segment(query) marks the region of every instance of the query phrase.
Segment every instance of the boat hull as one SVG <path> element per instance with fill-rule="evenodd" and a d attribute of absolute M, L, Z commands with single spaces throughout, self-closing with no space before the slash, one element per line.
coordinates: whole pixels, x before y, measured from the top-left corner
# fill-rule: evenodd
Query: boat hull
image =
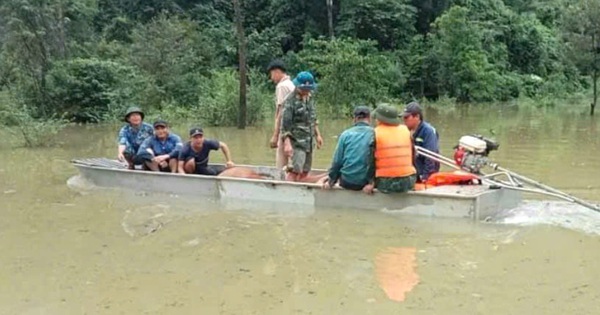
<path fill-rule="evenodd" d="M 91 163 L 84 163 L 80 160 L 72 163 L 78 168 L 81 175 L 87 182 L 99 187 L 128 189 L 139 191 L 203 197 L 219 200 L 250 201 L 287 204 L 292 212 L 295 205 L 321 208 L 347 208 L 399 212 L 438 217 L 469 218 L 476 220 L 482 220 L 501 211 L 515 208 L 521 201 L 521 192 L 504 189 L 492 189 L 484 185 L 454 186 L 444 186 L 401 194 L 385 194 L 376 192 L 373 196 L 358 192 L 341 189 L 323 190 L 317 184 L 296 183 L 277 180 L 265 180 L 152 172 L 137 170 L 128 170 L 104 165 L 95 165 Z M 251 166 L 260 173 L 277 175 L 278 171 L 273 168 L 258 166 Z"/>

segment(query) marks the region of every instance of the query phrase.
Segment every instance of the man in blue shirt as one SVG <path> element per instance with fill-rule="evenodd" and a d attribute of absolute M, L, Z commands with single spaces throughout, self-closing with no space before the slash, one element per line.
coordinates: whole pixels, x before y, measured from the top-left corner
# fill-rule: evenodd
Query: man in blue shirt
<path fill-rule="evenodd" d="M 434 152 L 439 154 L 439 135 L 434 127 L 425 121 L 424 119 L 422 107 L 416 102 L 411 102 L 406 107 L 402 114 L 405 124 L 411 132 L 414 145 Z M 439 172 L 440 167 L 440 163 L 421 155 L 417 154 L 414 161 L 414 164 L 417 171 L 417 182 L 425 182 L 431 174 Z"/>
<path fill-rule="evenodd" d="M 157 120 L 154 124 L 154 136 L 151 137 L 145 140 L 140 147 L 137 154 L 140 159 L 144 161 L 145 166 L 152 171 L 170 172 L 174 173 L 177 172 L 177 158 L 183 146 L 180 136 L 170 133 L 167 122 L 163 120 Z"/>
<path fill-rule="evenodd" d="M 332 187 L 337 183 L 343 188 L 351 190 L 360 191 L 367 184 L 374 174 L 373 163 L 371 163 L 374 138 L 374 131 L 370 124 L 370 109 L 365 106 L 359 106 L 354 109 L 353 115 L 354 117 L 354 126 L 346 130 L 340 135 L 328 176 L 323 184 L 323 188 L 328 189 Z"/>
<path fill-rule="evenodd" d="M 128 123 L 120 129 L 118 137 L 118 160 L 122 162 L 127 161 L 129 169 L 134 169 L 134 164 L 140 164 L 136 156 L 140 146 L 144 141 L 152 136 L 154 132 L 152 125 L 143 122 L 144 114 L 139 107 L 130 107 L 127 111 L 124 120 Z"/>
<path fill-rule="evenodd" d="M 226 167 L 231 168 L 235 166 L 231 159 L 231 155 L 228 146 L 224 143 L 219 141 L 207 139 L 204 138 L 203 129 L 199 127 L 192 127 L 189 132 L 190 140 L 185 145 L 178 155 L 178 172 L 181 174 L 217 175 L 217 171 L 208 166 L 210 151 L 221 149 L 226 159 Z"/>

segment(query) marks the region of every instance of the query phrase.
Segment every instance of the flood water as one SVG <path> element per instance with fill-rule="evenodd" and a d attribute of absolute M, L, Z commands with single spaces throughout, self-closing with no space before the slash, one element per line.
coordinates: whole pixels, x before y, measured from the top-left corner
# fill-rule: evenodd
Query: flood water
<path fill-rule="evenodd" d="M 77 173 L 68 160 L 79 157 L 114 157 L 116 127 L 73 127 L 60 135 L 61 146 L 47 149 L 10 148 L 6 141 L 0 145 L 0 314 L 600 314 L 600 214 L 555 200 L 532 200 L 488 223 L 453 220 L 344 209 L 311 209 L 271 207 L 267 204 L 228 204 L 175 196 L 148 195 L 140 192 L 70 189 L 66 182 Z M 503 166 L 583 198 L 600 201 L 600 138 L 597 121 L 575 111 L 472 107 L 427 112 L 428 118 L 439 130 L 443 152 L 448 156 L 460 135 L 471 133 L 494 134 L 502 145 L 491 157 Z M 389 248 L 415 248 L 418 282 L 402 303 L 388 299 L 376 276 L 376 255 Z M 253 128 L 243 131 L 227 128 L 206 128 L 207 136 L 227 142 L 237 164 L 273 164 L 274 152 L 267 148 L 270 128 Z M 335 136 L 349 123 L 322 121 L 326 147 L 316 153 L 315 167 L 327 168 L 335 145 Z M 184 136 L 187 125 L 177 125 L 174 129 Z M 219 151 L 210 156 L 215 161 L 222 161 Z"/>

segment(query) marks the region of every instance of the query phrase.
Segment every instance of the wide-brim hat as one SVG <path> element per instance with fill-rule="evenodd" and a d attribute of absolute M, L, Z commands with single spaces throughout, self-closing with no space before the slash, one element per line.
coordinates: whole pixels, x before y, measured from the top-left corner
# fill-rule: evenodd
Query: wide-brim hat
<path fill-rule="evenodd" d="M 135 107 L 130 107 L 128 108 L 124 117 L 125 122 L 128 122 L 128 119 L 131 114 L 136 113 L 140 114 L 140 115 L 143 121 L 145 116 L 142 110 L 138 107 L 133 106 Z"/>
<path fill-rule="evenodd" d="M 386 124 L 395 125 L 400 125 L 401 121 L 398 117 L 398 111 L 395 107 L 388 104 L 380 104 L 376 109 L 374 113 L 374 118 Z"/>

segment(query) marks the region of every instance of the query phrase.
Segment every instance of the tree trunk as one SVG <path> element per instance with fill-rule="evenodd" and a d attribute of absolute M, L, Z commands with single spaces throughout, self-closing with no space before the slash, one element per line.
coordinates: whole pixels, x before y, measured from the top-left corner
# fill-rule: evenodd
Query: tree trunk
<path fill-rule="evenodd" d="M 426 58 L 422 57 L 420 68 L 421 68 L 420 79 L 420 100 L 423 100 L 425 92 L 425 89 L 426 71 L 425 59 Z M 423 46 L 426 50 L 428 47 L 428 37 L 426 32 L 423 37 Z"/>
<path fill-rule="evenodd" d="M 238 39 L 239 70 L 240 81 L 239 94 L 238 123 L 238 129 L 245 129 L 246 125 L 247 115 L 246 91 L 247 89 L 246 60 L 246 44 L 245 33 L 243 25 L 243 18 L 241 10 L 240 0 L 233 0 L 234 11 L 235 15 L 235 21 Z"/>
<path fill-rule="evenodd" d="M 326 0 L 327 7 L 328 21 L 329 33 L 330 39 L 334 39 L 333 19 L 333 0 Z"/>
<path fill-rule="evenodd" d="M 595 33 L 592 37 L 593 51 L 594 55 L 593 62 L 593 70 L 592 74 L 593 86 L 593 103 L 591 104 L 591 108 L 590 115 L 593 116 L 594 114 L 595 108 L 597 104 L 597 84 L 599 72 L 600 65 L 600 61 L 598 57 L 600 44 L 596 42 L 596 38 Z"/>
<path fill-rule="evenodd" d="M 594 111 L 597 104 L 597 87 L 598 75 L 598 71 L 596 68 L 593 73 L 593 79 L 592 77 L 593 83 L 593 102 L 591 105 L 591 111 L 590 113 L 592 117 L 594 115 Z"/>
<path fill-rule="evenodd" d="M 60 58 L 65 59 L 67 58 L 66 51 L 66 32 L 64 8 L 63 9 L 64 3 L 60 3 L 58 9 L 58 32 L 59 42 L 58 44 L 59 48 L 59 52 Z"/>

